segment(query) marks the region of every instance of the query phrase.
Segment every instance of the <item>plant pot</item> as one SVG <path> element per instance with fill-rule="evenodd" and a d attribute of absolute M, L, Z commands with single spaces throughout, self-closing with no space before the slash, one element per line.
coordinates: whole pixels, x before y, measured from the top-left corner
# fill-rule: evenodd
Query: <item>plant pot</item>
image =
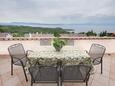
<path fill-rule="evenodd" d="M 59 47 L 55 48 L 56 50 L 56 51 L 60 52 L 61 48 Z"/>
<path fill-rule="evenodd" d="M 53 45 L 57 52 L 58 50 L 58 53 L 65 44 L 65 40 L 64 42 L 63 40 L 59 38 L 55 38 L 53 42 Z"/>
<path fill-rule="evenodd" d="M 56 46 L 54 45 L 55 50 L 59 52 L 62 48 L 61 46 L 57 46 L 56 44 Z"/>

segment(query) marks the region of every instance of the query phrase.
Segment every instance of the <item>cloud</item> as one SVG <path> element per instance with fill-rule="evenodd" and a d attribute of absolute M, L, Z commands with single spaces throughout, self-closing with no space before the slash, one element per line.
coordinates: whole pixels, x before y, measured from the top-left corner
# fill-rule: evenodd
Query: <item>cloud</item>
<path fill-rule="evenodd" d="M 91 21 L 96 19 L 92 19 L 92 17 L 94 17 L 100 20 L 101 18 L 102 20 L 103 16 L 105 17 L 109 17 L 111 20 L 111 17 L 115 16 L 115 10 L 114 12 L 115 6 L 115 0 L 81 0 L 0 0 L 0 22 L 5 21 L 5 22 L 14 21 L 34 22 L 45 23 L 79 23 Z"/>

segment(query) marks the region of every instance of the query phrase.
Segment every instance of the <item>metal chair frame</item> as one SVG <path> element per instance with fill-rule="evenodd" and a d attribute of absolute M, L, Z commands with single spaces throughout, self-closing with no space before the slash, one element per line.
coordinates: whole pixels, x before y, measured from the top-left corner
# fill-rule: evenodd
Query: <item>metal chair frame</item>
<path fill-rule="evenodd" d="M 17 44 L 15 44 L 8 47 L 9 54 L 11 58 L 11 75 L 13 75 L 13 65 L 15 65 L 22 66 L 25 77 L 26 81 L 28 81 L 25 69 L 25 64 L 27 64 L 23 62 L 23 59 L 25 59 L 27 63 L 28 60 L 29 64 L 31 64 L 30 61 L 27 56 L 29 51 L 30 50 L 26 51 L 25 52 L 23 45 L 20 43 Z M 19 56 L 21 57 L 18 56 L 18 58 L 16 54 L 15 53 L 15 49 L 19 48 L 17 47 L 21 47 L 21 52 L 23 52 L 23 56 Z M 20 48 L 18 51 L 20 52 Z M 12 51 L 13 49 L 14 53 Z M 16 61 L 14 61 L 15 58 Z M 15 55 L 14 56 L 14 54 L 15 54 Z M 20 63 L 17 63 L 18 62 Z"/>
<path fill-rule="evenodd" d="M 59 86 L 59 71 L 58 67 L 49 66 L 43 65 L 33 65 L 35 66 L 30 66 L 29 70 L 31 77 L 31 86 L 33 86 L 33 83 L 57 83 L 57 86 Z M 54 78 L 55 77 L 55 80 L 50 80 L 48 79 L 53 77 Z M 43 74 L 44 70 L 47 71 L 47 72 L 44 73 L 44 76 Z M 52 70 L 52 73 L 51 70 L 50 69 L 51 69 L 53 68 L 55 71 Z M 36 71 L 32 72 L 32 69 Z M 49 70 L 50 70 L 51 73 L 48 73 L 49 71 L 48 71 Z M 50 75 L 51 76 L 47 78 L 46 77 L 48 76 Z M 55 75 L 54 77 L 53 75 L 54 73 Z M 43 77 L 46 76 L 45 78 Z M 48 70 L 47 69 L 48 68 L 49 68 Z M 48 75 L 46 74 L 50 74 Z M 45 69 L 46 67 L 46 70 Z M 34 76 L 34 74 L 35 74 L 35 75 Z"/>
<path fill-rule="evenodd" d="M 92 59 L 92 63 L 95 65 L 101 64 L 101 75 L 103 72 L 103 57 L 105 53 L 106 49 L 104 46 L 99 44 L 93 43 L 90 48 L 90 49 L 88 53 Z M 98 53 L 92 51 L 94 50 L 92 49 L 96 50 Z M 93 53 L 96 53 L 94 56 L 93 55 L 92 57 Z M 101 50 L 101 53 L 99 52 L 98 51 Z M 95 49 L 96 47 L 97 49 L 98 50 Z M 94 63 L 97 62 L 96 64 Z M 100 56 L 99 57 L 99 55 L 100 55 Z"/>
<path fill-rule="evenodd" d="M 73 83 L 73 82 L 84 83 L 85 82 L 86 83 L 86 86 L 88 86 L 88 81 L 89 81 L 90 73 L 92 67 L 91 66 L 85 65 L 83 64 L 81 65 L 81 64 L 78 64 L 78 65 L 66 65 L 61 69 L 61 81 L 60 81 L 60 86 L 62 86 L 62 84 L 63 82 L 72 82 Z M 85 71 L 86 72 L 86 75 L 85 78 L 83 78 L 84 77 L 82 73 L 84 71 L 80 70 L 80 67 L 88 68 L 87 72 Z M 68 68 L 72 68 L 67 72 L 67 70 Z M 67 73 L 69 75 L 69 77 L 66 76 Z M 73 71 L 73 70 L 76 70 L 80 72 Z M 73 73 L 75 74 L 75 76 L 72 76 Z M 71 77 L 76 77 L 75 79 Z M 82 78 L 82 80 L 80 78 Z M 81 77 L 78 76 L 81 76 Z M 71 70 L 72 69 L 72 70 Z M 78 77 L 78 78 L 77 77 Z"/>

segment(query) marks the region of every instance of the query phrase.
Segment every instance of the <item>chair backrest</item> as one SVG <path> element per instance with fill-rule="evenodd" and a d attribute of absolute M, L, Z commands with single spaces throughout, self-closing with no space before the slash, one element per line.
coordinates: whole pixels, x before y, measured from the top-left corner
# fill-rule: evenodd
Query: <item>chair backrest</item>
<path fill-rule="evenodd" d="M 81 64 L 77 65 L 68 65 L 63 67 L 62 72 L 62 81 L 86 81 L 88 78 L 89 73 L 90 74 L 91 67 L 86 65 L 82 65 Z"/>
<path fill-rule="evenodd" d="M 40 66 L 42 67 L 38 66 L 34 65 L 33 67 L 32 65 L 29 69 L 31 75 L 32 81 L 37 82 L 57 82 L 58 80 L 58 74 L 57 67 L 49 66 Z"/>
<path fill-rule="evenodd" d="M 15 44 L 8 47 L 8 50 L 12 60 L 14 61 L 12 62 L 17 62 L 15 61 L 19 60 L 14 58 L 20 58 L 20 59 L 26 57 L 26 53 L 22 44 L 20 43 L 16 44 Z"/>
<path fill-rule="evenodd" d="M 89 49 L 89 54 L 91 58 L 96 58 L 101 57 L 102 58 L 104 54 L 106 49 L 103 45 L 97 44 L 92 44 L 90 50 Z"/>

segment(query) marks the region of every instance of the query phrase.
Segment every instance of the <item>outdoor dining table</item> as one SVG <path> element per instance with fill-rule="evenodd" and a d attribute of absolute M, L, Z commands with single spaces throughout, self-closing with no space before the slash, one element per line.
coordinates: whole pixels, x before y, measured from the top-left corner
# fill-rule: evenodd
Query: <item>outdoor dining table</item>
<path fill-rule="evenodd" d="M 59 52 L 57 51 L 52 47 L 46 47 L 48 48 L 41 50 L 43 49 L 39 49 L 38 51 L 31 52 L 28 57 L 29 57 L 29 58 L 33 64 L 37 62 L 40 64 L 47 65 L 56 65 L 58 61 L 61 61 L 63 65 L 64 64 L 79 64 L 81 63 L 91 65 L 91 61 L 90 57 L 84 50 L 76 48 L 77 47 L 65 47 L 60 51 Z"/>

